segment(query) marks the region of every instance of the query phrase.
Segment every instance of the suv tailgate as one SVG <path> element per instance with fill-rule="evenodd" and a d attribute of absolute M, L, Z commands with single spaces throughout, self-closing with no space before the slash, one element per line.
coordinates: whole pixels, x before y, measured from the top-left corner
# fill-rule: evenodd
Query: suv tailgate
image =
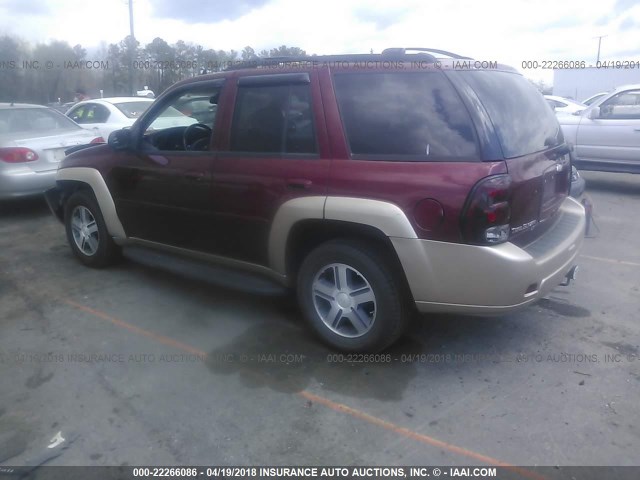
<path fill-rule="evenodd" d="M 540 92 L 519 73 L 494 70 L 471 71 L 459 72 L 471 88 L 484 108 L 501 148 L 512 181 L 511 222 L 510 237 L 514 239 L 526 232 L 541 232 L 535 227 L 552 219 L 570 190 L 570 168 L 569 150 L 565 144 L 560 127 L 555 115 Z"/>

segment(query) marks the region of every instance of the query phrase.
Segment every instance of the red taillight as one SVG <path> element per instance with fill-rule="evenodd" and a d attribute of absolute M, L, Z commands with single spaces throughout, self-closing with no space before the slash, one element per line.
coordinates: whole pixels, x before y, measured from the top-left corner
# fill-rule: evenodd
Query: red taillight
<path fill-rule="evenodd" d="M 501 243 L 508 240 L 510 231 L 510 220 L 511 210 L 510 206 L 511 192 L 511 177 L 506 174 L 487 177 L 478 182 L 472 190 L 466 202 L 461 218 L 461 227 L 464 240 L 470 243 L 483 245 Z"/>
<path fill-rule="evenodd" d="M 0 148 L 0 160 L 9 163 L 23 163 L 30 162 L 38 160 L 38 156 L 36 152 L 28 148 L 22 147 L 10 147 L 8 148 Z"/>
<path fill-rule="evenodd" d="M 90 142 L 90 144 L 100 144 L 105 143 L 105 142 L 104 138 L 100 136 L 101 137 L 97 137 Z"/>

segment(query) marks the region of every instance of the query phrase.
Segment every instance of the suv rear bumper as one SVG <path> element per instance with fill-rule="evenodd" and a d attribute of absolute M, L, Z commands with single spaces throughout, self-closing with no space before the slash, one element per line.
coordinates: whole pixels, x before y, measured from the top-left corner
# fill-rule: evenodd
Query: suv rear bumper
<path fill-rule="evenodd" d="M 570 197 L 562 203 L 556 223 L 529 245 L 521 247 L 509 242 L 494 246 L 477 246 L 417 239 L 391 238 L 402 265 L 418 310 L 422 312 L 440 312 L 488 315 L 507 313 L 525 306 L 544 296 L 562 281 L 574 265 L 583 240 L 585 228 L 585 211 L 581 204 Z"/>

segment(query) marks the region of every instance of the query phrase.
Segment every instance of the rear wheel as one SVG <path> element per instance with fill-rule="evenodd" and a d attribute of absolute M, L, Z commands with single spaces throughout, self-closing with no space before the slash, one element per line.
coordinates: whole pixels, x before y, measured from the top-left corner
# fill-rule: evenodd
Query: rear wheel
<path fill-rule="evenodd" d="M 65 227 L 69 244 L 74 255 L 85 265 L 96 268 L 101 268 L 112 264 L 119 259 L 120 249 L 114 242 L 107 230 L 103 217 L 96 200 L 90 192 L 82 190 L 73 194 L 65 204 Z"/>
<path fill-rule="evenodd" d="M 404 291 L 403 283 L 396 273 L 391 260 L 366 243 L 343 240 L 334 240 L 319 246 L 308 255 L 303 262 L 298 275 L 298 299 L 307 320 L 318 335 L 328 344 L 341 350 L 359 352 L 375 352 L 384 349 L 396 340 L 404 331 L 410 314 Z"/>

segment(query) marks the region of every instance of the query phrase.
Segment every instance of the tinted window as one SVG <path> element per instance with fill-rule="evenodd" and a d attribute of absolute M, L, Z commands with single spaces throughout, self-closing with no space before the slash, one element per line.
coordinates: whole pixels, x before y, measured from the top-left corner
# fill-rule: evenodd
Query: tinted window
<path fill-rule="evenodd" d="M 562 134 L 557 120 L 553 112 L 546 103 L 544 98 L 531 83 L 519 74 L 495 71 L 467 71 L 459 72 L 473 88 L 487 111 L 493 124 L 502 147 L 503 153 L 507 159 L 544 150 L 552 146 L 563 142 Z"/>
<path fill-rule="evenodd" d="M 633 90 L 620 93 L 606 101 L 600 106 L 600 118 L 609 119 L 640 119 L 640 90 Z"/>
<path fill-rule="evenodd" d="M 470 118 L 461 100 L 449 82 L 441 73 L 372 73 L 366 74 L 336 74 L 334 78 L 335 87 L 343 122 L 352 154 L 404 156 L 418 156 L 426 160 L 437 160 L 443 158 L 476 158 L 477 152 L 474 131 Z"/>
<path fill-rule="evenodd" d="M 82 106 L 77 107 L 71 111 L 68 115 L 72 120 L 79 124 L 83 124 L 83 117 L 85 110 L 85 105 L 80 105 Z"/>
<path fill-rule="evenodd" d="M 308 85 L 281 85 L 277 86 L 239 86 L 231 132 L 231 151 L 271 153 L 316 153 L 317 149 L 311 104 L 310 90 Z"/>
<path fill-rule="evenodd" d="M 83 123 L 105 123 L 109 116 L 109 112 L 107 108 L 101 105 L 97 104 L 90 104 L 86 106 L 85 111 L 83 117 Z"/>

